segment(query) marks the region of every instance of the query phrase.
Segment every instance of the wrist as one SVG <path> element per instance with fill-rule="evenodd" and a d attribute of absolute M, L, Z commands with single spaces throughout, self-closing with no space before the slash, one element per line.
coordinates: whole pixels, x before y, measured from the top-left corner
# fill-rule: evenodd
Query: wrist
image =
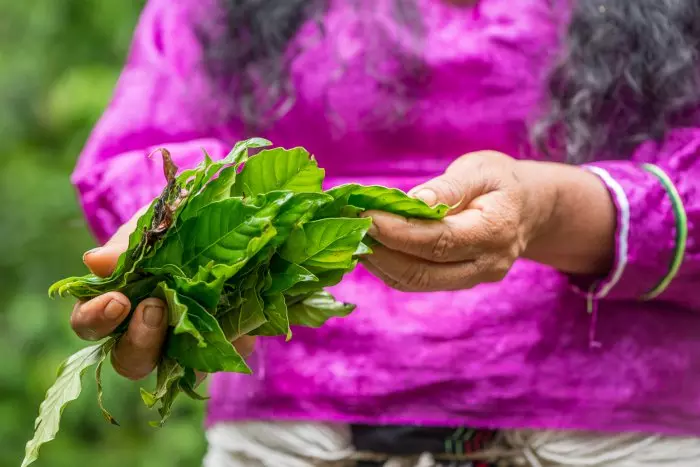
<path fill-rule="evenodd" d="M 526 255 L 531 244 L 535 243 L 553 229 L 553 225 L 557 220 L 557 204 L 559 188 L 555 176 L 550 173 L 552 169 L 548 163 L 525 160 L 516 161 L 515 174 L 524 187 L 525 199 L 525 217 L 526 227 L 525 231 Z"/>
<path fill-rule="evenodd" d="M 554 267 L 566 273 L 602 275 L 608 272 L 614 260 L 615 246 L 614 236 L 617 216 L 615 206 L 605 185 L 597 175 L 581 167 L 557 163 L 528 161 L 522 161 L 521 179 L 526 186 L 535 207 L 531 210 L 537 218 L 533 222 L 533 228 L 530 240 L 527 244 L 523 257 Z"/>

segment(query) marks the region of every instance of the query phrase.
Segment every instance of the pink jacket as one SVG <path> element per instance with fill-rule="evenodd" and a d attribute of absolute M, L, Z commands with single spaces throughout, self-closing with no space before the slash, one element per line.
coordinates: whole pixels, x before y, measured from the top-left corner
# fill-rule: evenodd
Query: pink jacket
<path fill-rule="evenodd" d="M 550 268 L 520 260 L 503 282 L 456 293 L 409 294 L 390 290 L 360 267 L 334 289 L 339 298 L 359 305 L 352 317 L 333 320 L 321 329 L 297 329 L 291 342 L 265 338 L 252 359 L 255 377 L 220 373 L 212 381 L 209 422 L 243 419 L 304 419 L 382 424 L 403 423 L 618 431 L 633 430 L 700 435 L 700 121 L 698 127 L 673 130 L 663 145 L 642 144 L 630 159 L 597 163 L 590 166 L 605 182 L 618 209 L 616 262 L 611 274 L 589 291 L 575 291 L 568 277 Z M 546 0 L 484 0 L 478 14 L 429 0 L 420 4 L 427 31 L 423 59 L 429 74 L 403 120 L 386 127 L 376 122 L 396 103 L 365 69 L 364 55 L 370 47 L 374 58 L 390 60 L 389 48 L 412 46 L 387 20 L 363 29 L 363 17 L 338 0 L 327 14 L 327 36 L 321 40 L 311 23 L 295 39 L 304 49 L 291 66 L 298 99 L 289 113 L 261 135 L 282 146 L 306 146 L 327 171 L 328 186 L 344 182 L 375 183 L 407 189 L 440 173 L 455 157 L 473 150 L 494 149 L 522 158 L 527 124 L 541 98 L 551 53 L 560 47 L 557 32 L 568 12 L 550 11 Z M 198 163 L 204 146 L 215 158 L 224 155 L 243 135 L 240 125 L 220 126 L 208 124 L 206 82 L 199 65 L 200 51 L 191 27 L 195 0 L 150 0 L 140 20 L 131 51 L 112 100 L 81 155 L 73 177 L 91 229 L 102 242 L 163 187 L 160 160 L 145 157 L 156 147 L 169 147 L 181 169 Z M 687 216 L 688 234 L 683 262 L 670 285 L 654 300 L 641 299 L 667 275 L 677 246 L 676 214 L 661 180 L 641 166 L 653 162 L 675 183 Z M 597 305 L 597 348 L 590 346 L 588 304 Z"/>

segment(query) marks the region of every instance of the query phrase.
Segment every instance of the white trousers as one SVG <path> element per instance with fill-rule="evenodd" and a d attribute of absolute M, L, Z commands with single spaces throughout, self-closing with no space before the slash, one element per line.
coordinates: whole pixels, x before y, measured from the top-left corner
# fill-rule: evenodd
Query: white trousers
<path fill-rule="evenodd" d="M 505 431 L 497 449 L 502 450 L 505 466 L 544 467 L 700 467 L 700 438 L 669 437 L 631 434 L 617 435 L 546 431 Z M 352 446 L 349 426 L 339 424 L 297 422 L 240 422 L 217 424 L 207 431 L 208 448 L 203 467 L 352 467 L 355 461 L 350 461 L 356 453 Z M 428 453 L 418 458 L 410 459 L 388 459 L 384 467 L 434 467 L 436 463 Z M 465 462 L 452 464 L 456 467 L 470 465 Z"/>

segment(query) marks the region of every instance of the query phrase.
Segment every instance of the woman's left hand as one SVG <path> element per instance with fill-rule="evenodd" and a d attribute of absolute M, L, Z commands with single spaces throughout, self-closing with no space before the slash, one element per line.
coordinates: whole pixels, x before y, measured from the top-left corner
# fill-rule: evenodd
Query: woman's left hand
<path fill-rule="evenodd" d="M 455 207 L 441 222 L 410 219 L 382 212 L 371 211 L 364 214 L 374 220 L 369 234 L 381 244 L 372 247 L 374 253 L 363 258 L 363 265 L 391 287 L 404 291 L 430 291 L 467 289 L 482 283 L 499 281 L 505 277 L 516 259 L 523 255 L 530 242 L 539 235 L 551 217 L 554 209 L 556 193 L 545 184 L 533 182 L 528 172 L 532 172 L 532 167 L 503 154 L 495 152 L 479 152 L 465 155 L 454 162 L 444 174 L 412 190 L 411 194 L 431 205 L 442 203 Z"/>

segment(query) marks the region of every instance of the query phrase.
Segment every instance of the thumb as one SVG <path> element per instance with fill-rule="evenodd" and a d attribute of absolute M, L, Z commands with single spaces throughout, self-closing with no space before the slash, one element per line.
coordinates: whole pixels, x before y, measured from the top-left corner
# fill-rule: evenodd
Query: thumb
<path fill-rule="evenodd" d="M 494 167 L 501 167 L 504 161 L 512 161 L 511 157 L 491 151 L 480 151 L 464 155 L 454 161 L 443 174 L 411 190 L 409 195 L 422 200 L 432 207 L 441 202 L 451 207 L 451 214 L 465 209 L 477 198 L 498 188 L 499 182 L 499 177 L 494 177 Z"/>
<path fill-rule="evenodd" d="M 101 277 L 107 277 L 112 273 L 118 261 L 119 256 L 128 249 L 129 237 L 136 227 L 138 220 L 148 207 L 140 210 L 126 223 L 121 226 L 117 231 L 103 246 L 87 251 L 83 256 L 83 262 L 90 270 L 94 274 Z"/>
<path fill-rule="evenodd" d="M 465 207 L 469 205 L 472 200 L 484 193 L 484 185 L 481 181 L 482 177 L 476 172 L 469 174 L 469 171 L 460 170 L 459 166 L 455 167 L 451 166 L 445 173 L 427 182 L 416 187 L 409 191 L 409 195 L 423 201 L 431 207 L 441 203 L 445 204 L 451 207 L 451 211 L 460 211 Z"/>
<path fill-rule="evenodd" d="M 423 201 L 431 207 L 441 203 L 447 204 L 449 206 L 454 206 L 461 203 L 464 196 L 464 190 L 461 183 L 453 177 L 446 173 L 412 189 L 408 194 Z"/>

